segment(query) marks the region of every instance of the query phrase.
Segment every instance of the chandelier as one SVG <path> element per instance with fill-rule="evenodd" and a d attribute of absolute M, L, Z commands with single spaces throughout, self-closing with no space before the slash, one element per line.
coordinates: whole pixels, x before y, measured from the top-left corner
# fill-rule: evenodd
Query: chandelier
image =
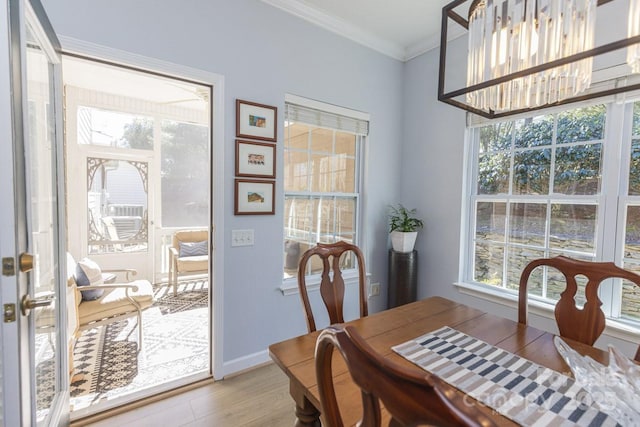
<path fill-rule="evenodd" d="M 630 70 L 625 74 L 640 73 L 640 0 L 629 0 L 627 39 L 594 47 L 597 7 L 614 0 L 472 0 L 469 8 L 467 21 L 454 10 L 468 0 L 456 0 L 443 8 L 443 23 L 440 58 L 439 99 L 443 101 L 487 117 L 497 117 L 626 91 L 640 89 L 640 84 L 619 85 L 599 91 L 591 90 L 593 57 L 618 49 L 627 48 L 627 63 Z M 468 58 L 465 88 L 446 93 L 444 91 L 447 33 L 449 19 L 468 30 Z"/>

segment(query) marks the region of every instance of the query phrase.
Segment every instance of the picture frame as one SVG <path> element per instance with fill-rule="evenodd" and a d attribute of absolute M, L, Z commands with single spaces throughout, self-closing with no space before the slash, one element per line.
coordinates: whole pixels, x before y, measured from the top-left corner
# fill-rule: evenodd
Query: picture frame
<path fill-rule="evenodd" d="M 277 107 L 236 99 L 236 137 L 276 142 L 277 130 Z"/>
<path fill-rule="evenodd" d="M 236 140 L 236 148 L 235 175 L 241 177 L 270 178 L 275 180 L 276 165 L 275 144 L 248 141 L 244 140 Z"/>
<path fill-rule="evenodd" d="M 275 214 L 275 181 L 239 179 L 235 179 L 235 192 L 234 215 L 271 215 Z"/>

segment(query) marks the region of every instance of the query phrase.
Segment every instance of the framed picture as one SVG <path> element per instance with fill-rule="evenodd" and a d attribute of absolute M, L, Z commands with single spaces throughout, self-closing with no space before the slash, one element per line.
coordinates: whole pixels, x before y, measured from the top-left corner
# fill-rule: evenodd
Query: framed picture
<path fill-rule="evenodd" d="M 236 140 L 236 155 L 235 172 L 236 176 L 247 177 L 275 178 L 275 144 L 255 142 L 240 140 Z"/>
<path fill-rule="evenodd" d="M 274 204 L 275 194 L 275 181 L 265 181 L 255 180 L 235 179 L 235 194 L 234 215 L 241 215 L 275 214 L 275 208 Z"/>
<path fill-rule="evenodd" d="M 242 138 L 248 138 L 275 142 L 277 133 L 277 108 L 265 105 L 237 99 L 236 102 L 236 136 Z"/>

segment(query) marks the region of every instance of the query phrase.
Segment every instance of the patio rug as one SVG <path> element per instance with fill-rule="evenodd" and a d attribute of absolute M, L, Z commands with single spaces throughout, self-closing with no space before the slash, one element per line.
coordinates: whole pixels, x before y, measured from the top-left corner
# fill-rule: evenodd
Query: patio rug
<path fill-rule="evenodd" d="M 154 285 L 155 304 L 143 312 L 143 346 L 138 354 L 138 340 L 137 321 L 135 317 L 100 327 L 83 331 L 74 348 L 74 374 L 71 380 L 70 391 L 72 410 L 78 410 L 102 400 L 136 391 L 207 369 L 209 357 L 208 343 L 208 280 L 180 282 L 177 296 L 173 296 L 172 288 L 165 285 Z"/>

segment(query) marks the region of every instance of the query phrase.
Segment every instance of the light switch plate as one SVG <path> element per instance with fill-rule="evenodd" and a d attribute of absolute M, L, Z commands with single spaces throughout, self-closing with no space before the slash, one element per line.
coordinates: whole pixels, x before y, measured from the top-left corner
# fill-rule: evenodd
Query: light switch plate
<path fill-rule="evenodd" d="M 231 245 L 232 247 L 241 246 L 250 246 L 254 245 L 254 229 L 245 229 L 243 230 L 232 230 L 232 240 Z"/>

